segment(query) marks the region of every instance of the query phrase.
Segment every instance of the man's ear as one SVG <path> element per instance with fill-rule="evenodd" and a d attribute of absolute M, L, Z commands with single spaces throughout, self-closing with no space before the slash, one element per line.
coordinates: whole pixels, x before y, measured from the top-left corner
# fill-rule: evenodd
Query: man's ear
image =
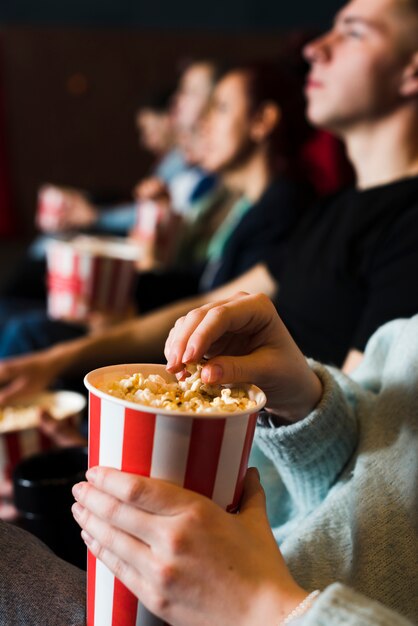
<path fill-rule="evenodd" d="M 281 111 L 277 104 L 273 102 L 267 102 L 260 107 L 261 108 L 257 112 L 251 126 L 251 137 L 256 143 L 263 141 L 274 129 L 280 122 L 281 116 Z"/>
<path fill-rule="evenodd" d="M 412 57 L 409 63 L 405 69 L 403 73 L 402 78 L 400 89 L 400 94 L 405 97 L 418 96 L 418 50 Z"/>

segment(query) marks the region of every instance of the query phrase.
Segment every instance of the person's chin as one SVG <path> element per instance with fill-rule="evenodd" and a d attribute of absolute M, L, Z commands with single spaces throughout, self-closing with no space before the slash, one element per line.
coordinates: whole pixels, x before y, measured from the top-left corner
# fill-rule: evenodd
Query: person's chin
<path fill-rule="evenodd" d="M 200 166 L 208 173 L 214 173 L 218 171 L 219 169 L 219 162 L 214 159 L 213 159 L 204 158 L 200 160 Z"/>
<path fill-rule="evenodd" d="M 309 103 L 306 110 L 306 116 L 309 122 L 314 126 L 318 128 L 328 128 L 330 121 L 330 117 L 329 112 L 325 111 L 324 107 L 320 106 L 318 103 Z"/>

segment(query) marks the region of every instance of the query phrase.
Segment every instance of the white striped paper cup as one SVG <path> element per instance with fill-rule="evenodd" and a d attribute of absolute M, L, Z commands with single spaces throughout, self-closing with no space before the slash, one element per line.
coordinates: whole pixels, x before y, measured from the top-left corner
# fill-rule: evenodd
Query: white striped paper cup
<path fill-rule="evenodd" d="M 45 185 L 38 191 L 38 200 L 36 216 L 36 223 L 39 229 L 45 232 L 53 232 L 58 231 L 61 219 L 66 210 L 65 196 L 60 189 L 52 185 Z"/>
<path fill-rule="evenodd" d="M 244 411 L 232 413 L 200 414 L 169 411 L 146 406 L 116 398 L 98 389 L 124 376 L 140 372 L 145 375 L 158 374 L 170 381 L 175 380 L 162 365 L 138 364 L 128 364 L 100 368 L 89 373 L 84 380 L 89 392 L 89 467 L 99 465 L 113 467 L 128 472 L 168 480 L 209 497 L 229 512 L 236 510 L 240 500 L 258 413 L 266 401 L 264 393 L 252 384 L 247 386 L 249 396 L 258 404 L 249 413 Z M 163 626 L 164 622 L 149 613 L 112 573 L 88 551 L 87 588 L 87 626 Z"/>
<path fill-rule="evenodd" d="M 117 243 L 94 237 L 77 237 L 70 241 L 53 240 L 47 247 L 47 258 L 48 274 L 47 278 L 48 294 L 48 313 L 51 318 L 81 321 L 86 319 L 90 312 L 99 311 L 110 313 L 124 313 L 132 301 L 134 282 L 136 274 L 135 261 L 138 254 L 137 247 L 124 243 Z"/>
<path fill-rule="evenodd" d="M 166 264 L 170 263 L 173 259 L 178 247 L 179 237 L 184 219 L 179 214 L 169 210 L 165 210 L 152 200 L 142 200 L 137 203 L 137 217 L 135 226 L 130 235 L 132 240 L 136 241 L 142 247 L 155 247 L 155 255 L 161 263 Z"/>

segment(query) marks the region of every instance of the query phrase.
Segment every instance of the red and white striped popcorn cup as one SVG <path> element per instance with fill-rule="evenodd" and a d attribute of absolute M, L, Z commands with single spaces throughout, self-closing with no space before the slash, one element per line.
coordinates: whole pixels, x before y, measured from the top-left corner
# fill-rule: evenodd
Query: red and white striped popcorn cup
<path fill-rule="evenodd" d="M 51 318 L 84 321 L 92 311 L 100 311 L 108 313 L 124 313 L 132 302 L 133 291 L 136 274 L 135 264 L 138 254 L 138 248 L 125 242 L 117 243 L 103 238 L 82 236 L 69 241 L 54 240 L 48 244 L 47 251 L 48 314 Z"/>
<path fill-rule="evenodd" d="M 152 240 L 157 237 L 158 227 L 164 216 L 164 212 L 160 206 L 154 200 L 140 200 L 137 202 L 136 221 L 133 234 L 138 236 L 144 240 Z"/>
<path fill-rule="evenodd" d="M 65 196 L 59 188 L 52 185 L 46 185 L 41 187 L 38 193 L 38 199 L 36 217 L 36 224 L 41 231 L 48 232 L 55 232 L 59 230 L 60 222 L 61 219 L 66 210 Z"/>
<path fill-rule="evenodd" d="M 60 391 L 41 394 L 14 407 L 10 406 L 3 409 L 5 416 L 0 422 L 0 481 L 11 479 L 14 467 L 22 460 L 39 452 L 47 450 L 53 446 L 51 439 L 37 428 L 42 407 L 47 407 L 51 416 L 57 419 L 66 421 L 75 427 L 79 424 L 81 411 L 85 408 L 86 401 L 83 395 L 69 391 Z"/>
<path fill-rule="evenodd" d="M 264 393 L 252 384 L 247 386 L 249 397 L 256 401 L 256 407 L 247 412 L 201 414 L 170 411 L 142 405 L 114 397 L 98 389 L 125 376 L 140 372 L 145 376 L 157 373 L 168 381 L 176 380 L 162 365 L 138 364 L 128 364 L 100 368 L 89 373 L 84 381 L 89 393 L 89 467 L 98 465 L 112 467 L 131 473 L 167 480 L 211 498 L 223 508 L 232 512 L 238 509 L 258 414 L 266 400 Z M 88 551 L 87 582 L 87 626 L 163 626 L 164 622 L 150 613 L 124 585 L 98 560 Z"/>
<path fill-rule="evenodd" d="M 169 264 L 173 259 L 178 246 L 181 229 L 183 224 L 183 217 L 168 207 L 164 207 L 153 200 L 141 200 L 137 202 L 137 217 L 135 226 L 131 233 L 131 238 L 144 246 L 154 250 L 154 254 L 158 261 L 164 264 Z"/>

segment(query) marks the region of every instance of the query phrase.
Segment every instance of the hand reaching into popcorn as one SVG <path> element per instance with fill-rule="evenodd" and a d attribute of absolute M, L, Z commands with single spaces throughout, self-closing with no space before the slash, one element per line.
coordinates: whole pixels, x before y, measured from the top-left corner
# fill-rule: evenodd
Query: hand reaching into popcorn
<path fill-rule="evenodd" d="M 190 364 L 207 356 L 208 360 L 201 372 L 202 381 L 209 383 L 234 383 L 251 382 L 261 387 L 267 396 L 267 406 L 286 420 L 295 421 L 304 417 L 314 408 L 320 399 L 322 390 L 320 381 L 310 368 L 279 317 L 272 302 L 265 295 L 251 295 L 241 292 L 231 298 L 195 309 L 177 321 L 170 333 L 166 343 L 165 352 L 168 370 L 183 379 Z"/>

